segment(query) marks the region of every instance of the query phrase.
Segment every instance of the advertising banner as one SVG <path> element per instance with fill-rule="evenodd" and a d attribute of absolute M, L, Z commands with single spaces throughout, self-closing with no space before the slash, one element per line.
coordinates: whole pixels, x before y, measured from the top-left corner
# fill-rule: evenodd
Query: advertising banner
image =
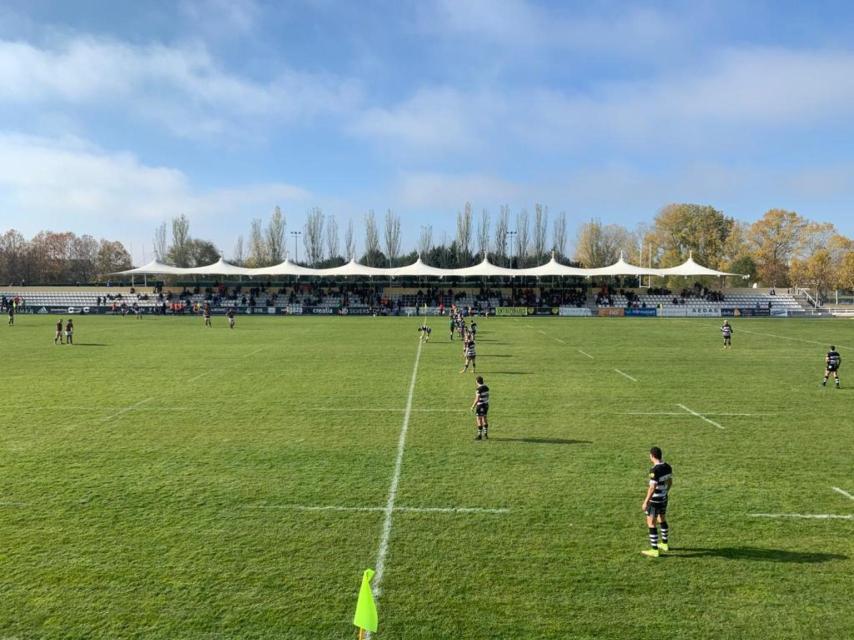
<path fill-rule="evenodd" d="M 528 307 L 496 307 L 496 316 L 513 317 L 511 316 L 519 317 L 528 315 Z"/>
<path fill-rule="evenodd" d="M 585 307 L 569 307 L 563 306 L 559 308 L 559 315 L 562 317 L 589 317 L 593 315 L 590 309 Z"/>
<path fill-rule="evenodd" d="M 600 317 L 623 317 L 625 314 L 625 308 L 606 307 L 597 309 L 597 315 Z"/>
<path fill-rule="evenodd" d="M 636 317 L 657 317 L 657 310 L 654 308 L 626 308 L 625 311 L 625 316 Z"/>

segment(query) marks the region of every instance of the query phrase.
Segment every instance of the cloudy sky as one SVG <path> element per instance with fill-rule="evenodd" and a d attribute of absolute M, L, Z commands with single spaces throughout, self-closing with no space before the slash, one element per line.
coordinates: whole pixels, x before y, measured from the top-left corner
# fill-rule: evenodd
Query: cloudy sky
<path fill-rule="evenodd" d="M 146 2 L 6 0 L 0 6 L 0 231 L 13 226 L 28 235 L 45 228 L 117 238 L 133 248 L 135 261 L 150 258 L 153 229 L 180 212 L 189 215 L 192 235 L 215 241 L 227 257 L 253 217 L 267 218 L 276 204 L 286 213 L 289 230 L 302 228 L 306 211 L 315 205 L 336 216 L 340 227 L 371 209 L 400 213 L 407 247 L 413 246 L 422 224 L 433 224 L 435 239 L 453 235 L 455 214 L 468 199 L 477 211 L 509 204 L 514 211 L 541 202 L 568 215 L 571 228 L 591 217 L 632 226 L 651 219 L 662 205 L 676 200 L 709 204 L 749 222 L 771 207 L 789 208 L 854 235 L 854 10 L 849 2 L 539 2 L 532 0 L 331 1 L 187 0 Z"/>

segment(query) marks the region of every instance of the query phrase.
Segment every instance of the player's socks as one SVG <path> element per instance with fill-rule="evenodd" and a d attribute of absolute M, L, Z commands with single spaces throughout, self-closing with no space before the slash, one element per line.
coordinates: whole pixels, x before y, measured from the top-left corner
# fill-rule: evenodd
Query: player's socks
<path fill-rule="evenodd" d="M 478 429 L 478 433 L 475 439 L 477 440 L 481 440 L 483 436 L 483 430 L 480 426 Z"/>
<path fill-rule="evenodd" d="M 668 550 L 668 533 L 669 529 L 666 522 L 662 522 L 660 525 L 661 534 L 661 538 L 658 544 L 658 548 L 661 550 L 666 551 Z"/>
<path fill-rule="evenodd" d="M 488 424 L 483 427 L 483 435 L 484 439 L 488 439 Z"/>
<path fill-rule="evenodd" d="M 649 539 L 652 549 L 657 550 L 658 537 L 658 533 L 656 527 L 649 527 Z"/>

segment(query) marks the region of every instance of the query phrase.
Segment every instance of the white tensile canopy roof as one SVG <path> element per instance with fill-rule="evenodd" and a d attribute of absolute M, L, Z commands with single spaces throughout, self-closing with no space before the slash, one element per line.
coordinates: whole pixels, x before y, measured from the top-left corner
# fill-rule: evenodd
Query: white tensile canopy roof
<path fill-rule="evenodd" d="M 662 276 L 738 276 L 743 277 L 742 274 L 738 274 L 719 271 L 708 268 L 698 264 L 694 261 L 692 256 L 690 256 L 683 264 L 673 267 L 658 270 Z"/>
<path fill-rule="evenodd" d="M 286 260 L 278 265 L 261 268 L 239 267 L 226 262 L 221 257 L 215 264 L 193 268 L 181 268 L 163 264 L 155 260 L 141 267 L 119 272 L 113 275 L 179 275 L 271 277 L 275 276 L 312 277 L 439 277 L 555 277 L 628 276 L 717 276 L 742 276 L 737 274 L 714 270 L 698 264 L 690 257 L 683 264 L 668 268 L 646 268 L 626 263 L 622 255 L 614 265 L 596 268 L 578 268 L 560 264 L 553 255 L 548 263 L 532 268 L 512 269 L 494 265 L 486 258 L 474 266 L 454 269 L 442 269 L 425 264 L 419 257 L 414 264 L 396 268 L 382 268 L 363 265 L 353 260 L 339 267 L 317 269 L 301 266 Z"/>
<path fill-rule="evenodd" d="M 143 266 L 124 271 L 114 273 L 113 275 L 181 275 L 190 270 L 164 264 L 155 259 Z"/>

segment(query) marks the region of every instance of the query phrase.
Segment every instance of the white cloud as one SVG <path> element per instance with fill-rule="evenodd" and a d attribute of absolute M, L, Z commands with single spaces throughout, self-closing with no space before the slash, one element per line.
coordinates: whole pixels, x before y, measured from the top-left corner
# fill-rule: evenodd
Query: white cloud
<path fill-rule="evenodd" d="M 352 132 L 382 141 L 386 145 L 410 153 L 463 152 L 469 155 L 482 154 L 486 148 L 500 154 L 503 147 L 526 145 L 566 152 L 603 147 L 656 149 L 660 153 L 661 147 L 717 149 L 738 146 L 771 130 L 785 134 L 827 126 L 828 120 L 850 118 L 854 113 L 854 53 L 846 51 L 810 51 L 750 48 L 726 51 L 690 72 L 663 73 L 648 80 L 600 84 L 585 91 L 566 92 L 540 86 L 514 90 L 499 88 L 463 90 L 449 87 L 423 88 L 398 104 L 362 113 Z"/>
<path fill-rule="evenodd" d="M 416 209 L 432 209 L 443 211 L 458 209 L 467 201 L 488 206 L 496 207 L 503 203 L 517 201 L 523 193 L 523 187 L 495 176 L 483 174 L 452 174 L 429 172 L 412 172 L 401 174 L 391 199 L 401 206 Z"/>
<path fill-rule="evenodd" d="M 275 204 L 305 206 L 311 195 L 299 187 L 281 183 L 247 185 L 231 188 L 206 189 L 194 186 L 184 173 L 174 168 L 147 166 L 130 153 L 109 153 L 78 139 L 47 139 L 0 132 L 0 227 L 15 226 L 17 218 L 54 220 L 58 217 L 72 219 L 85 218 L 104 221 L 133 220 L 163 220 L 181 213 L 202 218 L 271 210 Z"/>
<path fill-rule="evenodd" d="M 219 135 L 237 137 L 261 123 L 292 123 L 323 115 L 345 113 L 360 101 L 360 88 L 356 82 L 332 76 L 307 74 L 284 67 L 269 83 L 246 79 L 222 69 L 203 46 L 171 47 L 157 44 L 137 46 L 110 40 L 76 37 L 52 47 L 40 48 L 25 42 L 0 40 L 0 104 L 122 108 L 141 119 L 153 121 L 178 135 L 187 136 Z"/>

